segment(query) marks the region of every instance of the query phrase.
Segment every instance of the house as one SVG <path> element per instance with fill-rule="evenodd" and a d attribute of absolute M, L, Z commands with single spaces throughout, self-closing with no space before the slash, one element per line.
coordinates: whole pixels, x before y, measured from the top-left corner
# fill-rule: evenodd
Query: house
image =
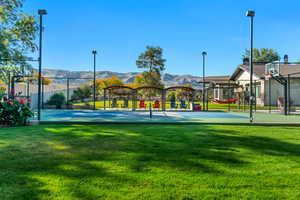
<path fill-rule="evenodd" d="M 210 89 L 207 90 L 213 90 L 213 94 L 211 98 L 219 100 L 227 100 L 235 97 L 239 98 L 245 103 L 249 102 L 250 87 L 250 72 L 249 63 L 246 58 L 243 63 L 244 64 L 239 65 L 231 76 L 216 76 L 206 77 L 205 82 L 206 86 Z M 273 78 L 266 78 L 265 73 L 266 63 L 254 63 L 253 68 L 253 80 L 254 94 L 256 98 L 256 104 L 260 106 L 277 106 L 278 97 L 284 97 L 284 86 L 277 81 Z M 280 74 L 285 80 L 289 80 L 289 87 L 288 94 L 290 98 L 291 105 L 296 106 L 300 106 L 300 64 L 295 62 L 295 64 L 288 62 L 286 55 L 285 63 L 280 63 Z"/>
<path fill-rule="evenodd" d="M 265 77 L 265 73 L 266 63 L 254 63 L 253 68 L 253 82 L 254 92 L 256 99 L 257 105 L 264 106 L 276 106 L 278 98 L 284 96 L 284 86 L 274 79 L 269 77 L 269 79 Z M 289 80 L 290 84 L 289 89 L 290 99 L 291 105 L 300 105 L 300 64 L 293 64 L 286 61 L 280 64 L 280 74 L 285 80 Z M 235 82 L 244 89 L 245 93 L 249 93 L 250 78 L 250 74 L 249 65 L 246 60 L 242 65 L 237 67 L 237 68 L 231 76 L 230 80 Z"/>
<path fill-rule="evenodd" d="M 212 98 L 217 100 L 221 100 L 228 99 L 231 95 L 232 97 L 234 90 L 235 85 L 236 87 L 236 83 L 230 80 L 231 75 L 227 75 L 223 76 L 211 76 L 205 77 L 205 87 L 208 91 L 209 98 Z M 203 80 L 201 81 L 198 82 L 202 84 L 203 84 Z"/>

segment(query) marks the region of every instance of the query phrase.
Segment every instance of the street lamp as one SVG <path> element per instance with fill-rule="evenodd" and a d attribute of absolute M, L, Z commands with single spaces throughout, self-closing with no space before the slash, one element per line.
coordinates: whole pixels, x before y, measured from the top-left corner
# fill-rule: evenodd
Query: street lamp
<path fill-rule="evenodd" d="M 43 9 L 39 9 L 41 10 L 38 10 L 40 24 L 39 25 L 39 56 L 38 60 L 39 64 L 38 77 L 38 120 L 42 119 L 41 118 L 41 86 L 42 82 L 41 78 L 42 70 L 42 45 L 43 21 L 43 15 L 46 15 L 47 13 L 47 11 Z"/>
<path fill-rule="evenodd" d="M 203 70 L 202 83 L 203 81 L 202 86 L 203 101 L 203 106 L 202 110 L 206 109 L 205 108 L 205 96 L 206 98 L 205 91 L 205 56 L 207 56 L 207 52 L 203 51 L 202 53 L 203 61 Z"/>
<path fill-rule="evenodd" d="M 253 24 L 255 13 L 255 11 L 247 11 L 246 16 L 249 17 L 250 17 L 250 64 L 249 62 L 250 66 L 250 123 L 254 122 L 253 121 L 253 102 L 254 98 L 253 91 Z"/>
<path fill-rule="evenodd" d="M 94 62 L 93 61 L 94 65 L 94 70 L 93 85 L 93 98 L 94 104 L 93 109 L 96 110 L 96 57 L 97 51 L 95 50 L 92 51 Z"/>

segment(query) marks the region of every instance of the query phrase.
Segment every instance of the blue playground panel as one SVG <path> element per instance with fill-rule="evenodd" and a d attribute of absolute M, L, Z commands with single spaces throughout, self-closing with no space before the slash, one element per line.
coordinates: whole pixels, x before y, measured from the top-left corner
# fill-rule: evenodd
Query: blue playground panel
<path fill-rule="evenodd" d="M 214 112 L 153 112 L 153 116 L 150 120 L 149 112 L 116 111 L 108 111 L 98 110 L 94 111 L 90 110 L 42 110 L 41 121 L 70 121 L 97 122 L 158 122 L 248 122 L 248 116 L 243 113 Z"/>

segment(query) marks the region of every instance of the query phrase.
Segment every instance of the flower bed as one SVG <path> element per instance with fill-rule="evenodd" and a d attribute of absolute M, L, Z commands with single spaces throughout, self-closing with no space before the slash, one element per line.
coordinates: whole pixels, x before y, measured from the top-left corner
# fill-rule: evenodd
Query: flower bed
<path fill-rule="evenodd" d="M 0 102 L 0 124 L 6 126 L 26 125 L 27 125 L 30 117 L 33 117 L 33 113 L 30 109 L 28 102 L 24 99 L 19 99 L 21 100 L 9 100 L 2 102 Z"/>

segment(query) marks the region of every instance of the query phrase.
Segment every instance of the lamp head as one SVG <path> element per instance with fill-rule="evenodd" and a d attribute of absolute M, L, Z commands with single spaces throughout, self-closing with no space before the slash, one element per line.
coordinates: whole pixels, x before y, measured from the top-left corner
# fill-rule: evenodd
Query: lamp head
<path fill-rule="evenodd" d="M 92 54 L 97 54 L 97 52 L 98 51 L 94 50 L 93 49 Z"/>
<path fill-rule="evenodd" d="M 39 9 L 38 12 L 39 15 L 46 15 L 47 13 L 48 12 L 44 9 Z"/>
<path fill-rule="evenodd" d="M 206 56 L 207 54 L 208 53 L 204 51 L 203 53 L 202 51 L 202 56 Z"/>
<path fill-rule="evenodd" d="M 247 11 L 246 14 L 247 17 L 254 17 L 255 15 L 255 11 Z"/>

